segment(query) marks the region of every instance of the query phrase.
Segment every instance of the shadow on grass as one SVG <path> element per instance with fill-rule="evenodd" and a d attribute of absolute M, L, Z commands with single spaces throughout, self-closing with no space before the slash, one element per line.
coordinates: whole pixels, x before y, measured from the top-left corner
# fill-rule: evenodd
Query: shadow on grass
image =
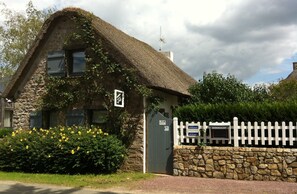
<path fill-rule="evenodd" d="M 89 190 L 85 190 L 81 188 L 69 188 L 49 187 L 45 185 L 46 186 L 40 186 L 24 185 L 19 183 L 15 183 L 17 184 L 9 185 L 0 184 L 0 194 L 118 194 L 117 192 L 101 191 Z"/>

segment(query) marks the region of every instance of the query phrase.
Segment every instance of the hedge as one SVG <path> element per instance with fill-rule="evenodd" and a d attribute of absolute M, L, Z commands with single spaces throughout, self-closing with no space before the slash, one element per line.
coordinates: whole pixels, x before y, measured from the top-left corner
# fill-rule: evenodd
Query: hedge
<path fill-rule="evenodd" d="M 2 138 L 6 136 L 11 134 L 13 130 L 12 128 L 1 128 L 0 131 L 0 138 Z"/>
<path fill-rule="evenodd" d="M 191 104 L 179 107 L 174 110 L 174 116 L 177 117 L 181 121 L 207 121 L 205 122 L 214 121 L 223 122 L 232 121 L 235 116 L 241 121 L 247 122 L 248 121 L 255 122 L 255 121 L 259 122 L 262 121 L 266 122 L 270 121 L 273 122 L 277 121 L 280 122 L 284 121 L 287 122 L 291 121 L 296 122 L 297 120 L 297 101 L 291 101 L 289 102 L 267 102 L 259 103 L 251 102 L 247 103 L 213 104 Z"/>
<path fill-rule="evenodd" d="M 126 149 L 122 142 L 114 136 L 108 134 L 97 128 L 71 127 L 59 127 L 46 130 L 41 129 L 25 130 L 20 129 L 12 132 L 12 134 L 3 138 L 3 139 L 0 145 L 0 170 L 5 171 L 17 171 L 33 173 L 45 173 L 68 174 L 94 174 L 115 172 L 119 168 L 123 161 L 126 153 Z"/>

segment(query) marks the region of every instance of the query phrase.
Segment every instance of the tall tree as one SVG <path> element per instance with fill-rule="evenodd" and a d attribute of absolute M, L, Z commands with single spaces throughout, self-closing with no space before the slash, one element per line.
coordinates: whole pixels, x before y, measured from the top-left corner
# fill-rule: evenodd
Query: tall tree
<path fill-rule="evenodd" d="M 213 104 L 218 103 L 233 103 L 244 102 L 259 101 L 263 101 L 268 99 L 268 92 L 265 86 L 260 85 L 256 86 L 252 89 L 247 85 L 243 83 L 232 75 L 229 75 L 225 77 L 221 74 L 215 72 L 202 75 L 204 80 L 201 80 L 197 83 L 189 88 L 189 91 L 191 95 L 191 103 L 209 103 Z"/>
<path fill-rule="evenodd" d="M 295 79 L 285 79 L 281 80 L 276 84 L 271 85 L 269 88 L 271 97 L 275 100 L 278 101 L 286 101 L 297 100 L 297 80 Z"/>
<path fill-rule="evenodd" d="M 4 23 L 0 27 L 0 46 L 0 78 L 6 77 L 12 75 L 19 65 L 21 61 L 34 41 L 44 22 L 56 9 L 55 8 L 51 8 L 44 10 L 39 10 L 35 8 L 31 0 L 30 0 L 27 5 L 25 12 L 15 11 L 7 8 L 7 7 L 3 2 L 0 6 L 2 6 L 1 13 L 5 19 Z"/>

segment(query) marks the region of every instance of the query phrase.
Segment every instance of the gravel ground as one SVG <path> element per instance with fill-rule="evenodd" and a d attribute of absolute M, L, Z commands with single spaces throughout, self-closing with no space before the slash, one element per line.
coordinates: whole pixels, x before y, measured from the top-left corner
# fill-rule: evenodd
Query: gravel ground
<path fill-rule="evenodd" d="M 141 181 L 133 188 L 141 192 L 154 193 L 204 193 L 202 194 L 214 193 L 229 194 L 233 193 L 240 194 L 238 193 L 247 194 L 261 194 L 265 193 L 270 194 L 297 194 L 297 183 L 284 182 L 266 181 L 241 181 L 237 180 L 217 179 L 190 177 L 161 176 L 151 180 Z"/>
<path fill-rule="evenodd" d="M 205 178 L 185 177 L 163 176 L 159 176 L 153 179 L 142 181 L 140 181 L 124 187 L 103 189 L 74 188 L 40 184 L 30 184 L 11 181 L 0 181 L 0 194 L 46 194 L 50 193 L 59 194 L 139 194 L 137 193 L 146 194 L 179 194 L 189 193 L 216 194 L 297 194 L 297 183 L 267 181 L 244 181 L 221 179 L 211 179 Z"/>

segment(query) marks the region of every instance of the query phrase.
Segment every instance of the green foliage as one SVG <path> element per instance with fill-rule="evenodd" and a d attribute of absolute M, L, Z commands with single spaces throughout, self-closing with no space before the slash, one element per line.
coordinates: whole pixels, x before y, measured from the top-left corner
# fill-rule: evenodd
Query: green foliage
<path fill-rule="evenodd" d="M 1 14 L 5 17 L 5 22 L 4 20 L 3 26 L 0 26 L 0 37 L 3 45 L 2 45 L 0 50 L 1 56 L 1 61 L 2 65 L 0 68 L 2 76 L 4 77 L 13 73 L 16 69 L 32 44 L 41 28 L 44 22 L 56 9 L 37 10 L 33 5 L 31 0 L 27 5 L 25 14 L 21 12 L 18 12 L 8 9 L 5 4 L 2 4 Z"/>
<path fill-rule="evenodd" d="M 205 74 L 204 73 L 203 80 L 194 85 L 189 88 L 189 91 L 191 95 L 190 103 L 232 103 L 241 102 L 258 101 L 262 101 L 268 98 L 268 94 L 264 86 L 257 86 L 255 90 L 253 90 L 247 85 L 238 80 L 233 76 L 229 74 L 226 78 L 221 74 L 215 72 L 211 73 Z"/>
<path fill-rule="evenodd" d="M 4 128 L 0 129 L 0 138 L 2 138 L 6 136 L 11 134 L 13 130 L 12 128 Z"/>
<path fill-rule="evenodd" d="M 180 121 L 204 121 L 208 122 L 210 121 L 215 122 L 213 121 L 223 122 L 232 121 L 235 116 L 241 121 L 247 122 L 248 121 L 255 122 L 263 121 L 265 122 L 269 121 L 273 122 L 277 121 L 280 122 L 285 121 L 287 122 L 292 121 L 296 121 L 297 115 L 297 101 L 289 101 L 287 102 L 266 102 L 258 103 L 254 102 L 234 103 L 224 104 L 226 103 L 214 104 L 191 104 L 175 109 L 174 114 Z"/>
<path fill-rule="evenodd" d="M 19 130 L 15 131 L 9 136 L 5 137 L 0 145 L 0 170 L 7 171 L 16 171 L 36 173 L 47 173 L 70 174 L 83 174 L 90 173 L 94 174 L 115 172 L 119 168 L 123 161 L 126 151 L 125 147 L 122 144 L 116 137 L 103 132 L 101 129 L 95 128 L 73 127 L 69 128 L 63 127 L 59 127 L 46 130 L 41 129 L 39 130 Z"/>
<path fill-rule="evenodd" d="M 58 110 L 66 108 L 70 105 L 73 105 L 78 103 L 82 88 L 80 86 L 79 80 L 70 78 L 60 77 L 49 77 L 48 80 L 47 85 L 45 86 L 47 93 L 43 98 L 42 101 L 42 106 L 44 109 L 51 110 Z"/>
<path fill-rule="evenodd" d="M 270 94 L 270 91 L 269 86 L 268 86 L 264 84 L 257 84 L 259 85 L 255 85 L 252 90 L 253 90 L 252 96 L 252 100 L 250 101 L 255 102 L 260 102 L 269 101 L 273 101 L 273 99 Z"/>
<path fill-rule="evenodd" d="M 156 96 L 149 96 L 147 99 L 147 100 L 149 103 L 149 104 L 146 108 L 148 112 L 158 112 L 160 108 L 161 107 L 159 107 L 162 102 L 164 102 L 165 99 L 159 96 L 155 95 Z"/>
<path fill-rule="evenodd" d="M 277 101 L 287 101 L 296 100 L 297 98 L 297 80 L 295 79 L 285 79 L 280 81 L 276 84 L 273 84 L 269 87 L 270 91 L 271 98 Z"/>

